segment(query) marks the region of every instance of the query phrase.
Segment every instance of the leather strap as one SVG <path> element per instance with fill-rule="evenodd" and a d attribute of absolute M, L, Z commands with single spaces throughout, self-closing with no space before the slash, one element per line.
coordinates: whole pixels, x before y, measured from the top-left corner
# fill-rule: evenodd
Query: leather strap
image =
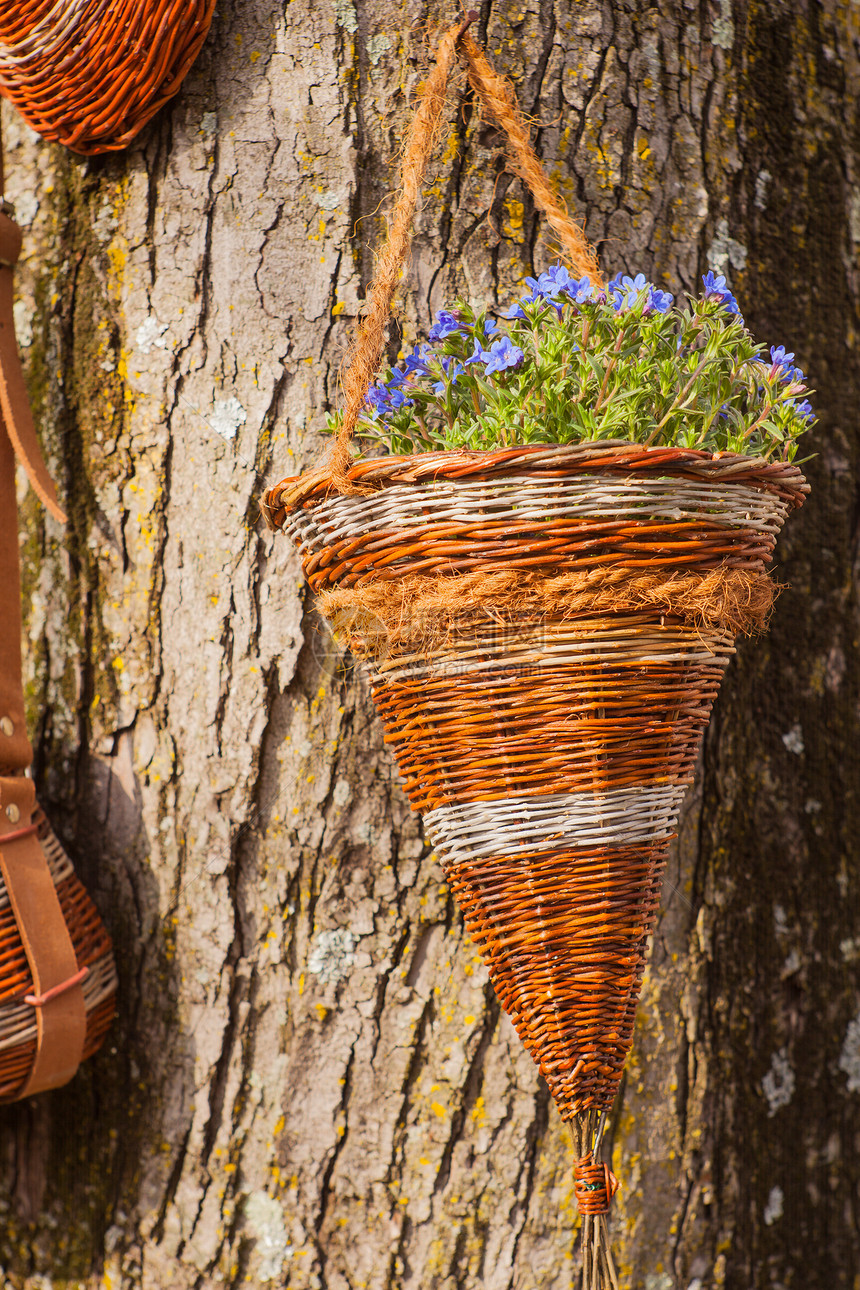
<path fill-rule="evenodd" d="M 66 517 L 59 505 L 54 485 L 46 468 L 37 439 L 19 356 L 14 329 L 13 267 L 20 253 L 22 236 L 19 228 L 9 216 L 0 211 L 0 409 L 11 441 L 37 495 L 50 512 L 62 523 Z"/>
<path fill-rule="evenodd" d="M 86 1012 L 76 956 L 43 849 L 32 826 L 35 798 L 34 783 L 23 774 L 32 762 L 32 750 L 27 737 L 22 682 L 20 582 L 14 447 L 38 496 L 58 519 L 64 520 L 36 438 L 14 332 L 12 266 L 20 253 L 21 233 L 12 220 L 0 210 L 0 867 L 32 977 L 38 1043 L 32 1069 L 14 1096 L 19 1098 L 64 1084 L 74 1075 L 82 1056 L 86 1030 Z"/>
<path fill-rule="evenodd" d="M 36 1056 L 28 1077 L 15 1096 L 21 1098 L 65 1084 L 75 1073 L 81 1060 L 86 1034 L 86 1013 L 77 960 L 50 871 L 37 836 L 21 823 L 31 820 L 35 805 L 35 790 L 31 779 L 22 776 L 0 778 L 0 867 L 31 972 L 34 996 L 49 996 L 35 1007 L 37 1030 Z M 17 834 L 13 839 L 4 842 L 4 834 Z"/>
<path fill-rule="evenodd" d="M 21 667 L 21 635 L 22 631 L 14 457 L 10 440 L 6 432 L 4 418 L 0 415 L 0 597 L 2 601 L 0 608 L 0 772 L 22 772 L 32 763 L 32 751 L 26 730 Z"/>

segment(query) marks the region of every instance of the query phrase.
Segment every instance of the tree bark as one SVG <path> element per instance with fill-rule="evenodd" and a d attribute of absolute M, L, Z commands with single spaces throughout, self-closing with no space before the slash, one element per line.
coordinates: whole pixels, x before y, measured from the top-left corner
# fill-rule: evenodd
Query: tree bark
<path fill-rule="evenodd" d="M 71 518 L 65 533 L 24 501 L 28 692 L 41 798 L 114 935 L 121 977 L 118 1018 L 104 1050 L 64 1090 L 3 1111 L 0 1267 L 12 1288 L 281 1286 L 304 1290 L 553 1290 L 572 1285 L 577 1259 L 571 1152 L 545 1088 L 497 1004 L 398 782 L 361 678 L 315 616 L 288 541 L 265 533 L 257 509 L 263 485 L 314 463 L 353 319 L 371 273 L 402 138 L 434 38 L 455 14 L 439 1 L 220 4 L 210 36 L 181 92 L 126 153 L 86 161 L 42 143 L 3 105 L 9 192 L 26 235 L 16 319 L 47 456 Z M 611 1219 L 624 1285 L 637 1290 L 821 1290 L 856 1284 L 860 1123 L 858 844 L 860 833 L 857 424 L 860 81 L 856 18 L 846 4 L 707 3 L 535 0 L 516 9 L 484 2 L 477 31 L 535 119 L 537 149 L 611 271 L 643 271 L 673 292 L 693 291 L 707 266 L 727 274 L 755 335 L 792 348 L 817 389 L 810 500 L 779 541 L 777 577 L 787 584 L 766 639 L 741 645 L 721 693 L 670 866 L 631 1059 L 612 1127 L 613 1167 L 623 1183 Z M 506 306 L 522 277 L 553 258 L 527 193 L 505 172 L 496 131 L 480 121 L 461 77 L 450 91 L 449 131 L 420 216 L 392 352 L 459 293 Z"/>

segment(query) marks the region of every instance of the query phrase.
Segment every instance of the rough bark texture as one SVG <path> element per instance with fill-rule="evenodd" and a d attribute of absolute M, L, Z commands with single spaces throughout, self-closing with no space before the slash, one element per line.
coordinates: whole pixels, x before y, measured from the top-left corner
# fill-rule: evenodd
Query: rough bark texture
<path fill-rule="evenodd" d="M 398 147 L 431 38 L 454 14 L 439 2 L 226 0 L 183 91 L 126 154 L 86 162 L 42 144 L 4 108 L 10 194 L 26 234 L 17 319 L 47 453 L 72 516 L 64 535 L 26 500 L 28 678 L 42 798 L 115 936 L 121 974 L 120 1013 L 108 1045 L 67 1090 L 3 1111 L 0 1265 L 9 1287 L 195 1288 L 269 1284 L 299 1290 L 558 1290 L 571 1284 L 577 1247 L 569 1149 L 545 1090 L 499 1008 L 401 793 L 362 682 L 313 617 L 290 546 L 262 532 L 256 507 L 263 483 L 313 463 L 355 309 L 369 278 Z M 856 7 L 832 0 L 808 4 L 534 0 L 514 7 L 484 1 L 479 32 L 539 123 L 538 148 L 611 269 L 642 269 L 677 293 L 709 265 L 727 273 L 756 334 L 794 349 L 818 391 L 811 499 L 780 541 L 778 575 L 789 584 L 766 640 L 743 646 L 729 671 L 674 856 L 623 1096 L 613 1125 L 614 1167 L 624 1183 L 612 1219 L 626 1286 L 639 1290 L 826 1290 L 859 1285 L 860 1075 L 858 852 L 860 834 L 857 433 L 860 29 Z M 502 169 L 495 132 L 479 122 L 461 84 L 451 89 L 450 133 L 421 214 L 401 321 L 408 340 L 457 292 L 506 303 L 517 281 L 548 257 L 528 196 Z"/>

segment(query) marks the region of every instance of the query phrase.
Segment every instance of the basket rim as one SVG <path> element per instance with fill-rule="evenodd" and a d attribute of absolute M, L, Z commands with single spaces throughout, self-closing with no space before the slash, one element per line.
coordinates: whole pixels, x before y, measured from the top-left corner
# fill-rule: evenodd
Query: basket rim
<path fill-rule="evenodd" d="M 798 465 L 735 453 L 645 444 L 609 439 L 598 443 L 518 445 L 482 450 L 460 448 L 408 455 L 389 455 L 355 461 L 345 475 L 346 490 L 325 467 L 285 478 L 266 491 L 262 509 L 271 528 L 280 528 L 291 511 L 321 502 L 331 495 L 370 494 L 392 485 L 424 484 L 439 480 L 479 480 L 526 472 L 547 479 L 564 477 L 572 473 L 671 476 L 696 480 L 745 483 L 780 495 L 794 507 L 799 507 L 811 489 Z"/>

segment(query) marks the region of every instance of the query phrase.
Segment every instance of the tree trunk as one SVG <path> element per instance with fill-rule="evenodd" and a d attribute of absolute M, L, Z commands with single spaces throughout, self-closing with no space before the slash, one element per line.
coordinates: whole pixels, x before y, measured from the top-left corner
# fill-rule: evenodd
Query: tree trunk
<path fill-rule="evenodd" d="M 4 106 L 10 196 L 26 235 L 16 320 L 47 455 L 71 517 L 64 533 L 28 498 L 24 506 L 28 689 L 41 798 L 114 935 L 121 977 L 118 1017 L 105 1048 L 66 1089 L 4 1110 L 1 1263 L 8 1287 L 195 1288 L 268 1284 L 303 1290 L 559 1290 L 574 1282 L 577 1234 L 570 1149 L 545 1087 L 503 1015 L 400 788 L 362 679 L 316 618 L 289 542 L 264 532 L 257 508 L 263 485 L 313 464 L 354 316 L 371 272 L 401 141 L 432 42 L 454 13 L 440 2 L 222 0 L 205 48 L 180 93 L 126 153 L 86 161 L 42 143 Z M 860 85 L 856 13 L 846 4 L 713 3 L 536 0 L 520 9 L 484 3 L 477 31 L 537 122 L 537 149 L 610 270 L 643 271 L 673 292 L 693 291 L 707 266 L 727 274 L 755 335 L 792 348 L 817 389 L 810 500 L 779 541 L 777 577 L 787 584 L 766 639 L 742 645 L 728 672 L 674 850 L 628 1072 L 612 1126 L 613 1168 L 623 1182 L 611 1218 L 624 1286 L 637 1290 L 822 1290 L 858 1284 L 860 1048 L 857 842 L 860 837 L 857 422 Z M 521 278 L 553 258 L 543 227 L 460 80 L 450 91 L 450 131 L 421 212 L 399 325 L 409 341 L 458 293 L 507 306 Z"/>

